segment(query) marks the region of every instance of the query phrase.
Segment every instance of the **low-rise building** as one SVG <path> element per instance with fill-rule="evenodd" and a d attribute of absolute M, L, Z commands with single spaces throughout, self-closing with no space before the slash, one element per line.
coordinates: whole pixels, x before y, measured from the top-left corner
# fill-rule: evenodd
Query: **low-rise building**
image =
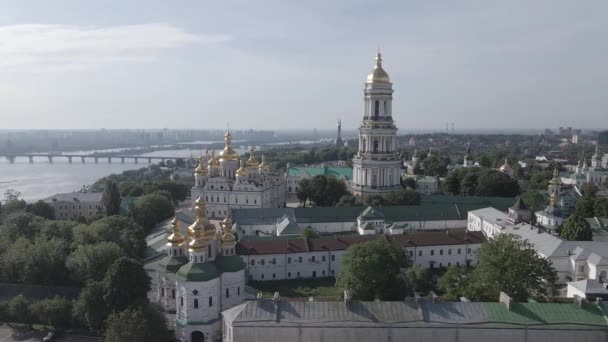
<path fill-rule="evenodd" d="M 64 193 L 56 194 L 43 200 L 55 209 L 55 218 L 59 220 L 75 220 L 79 218 L 92 219 L 98 215 L 104 213 L 105 209 L 102 203 L 102 193 L 88 192 L 80 192 Z"/>
<path fill-rule="evenodd" d="M 341 270 L 343 256 L 349 246 L 356 244 L 371 241 L 378 238 L 395 241 L 401 246 L 413 264 L 423 268 L 437 268 L 453 266 L 468 266 L 475 262 L 475 252 L 485 240 L 484 236 L 479 232 L 469 232 L 465 229 L 452 229 L 443 231 L 422 232 L 392 235 L 345 235 L 324 236 L 320 238 L 307 239 L 296 236 L 291 238 L 273 237 L 244 237 L 238 241 L 236 252 L 247 265 L 248 280 L 258 281 L 303 278 L 314 278 L 336 276 Z"/>
<path fill-rule="evenodd" d="M 306 301 L 284 300 L 277 296 L 273 299 L 261 299 L 245 302 L 222 313 L 223 327 L 223 342 L 287 341 L 300 342 L 320 342 L 365 341 L 387 342 L 392 341 L 424 342 L 428 341 L 443 342 L 465 341 L 470 342 L 524 342 L 528 341 L 543 342 L 604 341 L 608 338 L 608 326 L 605 313 L 608 306 L 604 304 L 580 303 L 540 303 L 488 302 L 435 302 L 428 300 L 417 301 L 409 299 L 402 301 L 354 301 L 347 298 L 343 301 Z"/>
<path fill-rule="evenodd" d="M 318 175 L 331 176 L 343 181 L 348 185 L 352 179 L 353 172 L 351 167 L 328 166 L 324 164 L 316 166 L 295 166 L 288 163 L 285 177 L 287 185 L 287 192 L 290 194 L 296 194 L 299 190 L 301 180 L 313 178 Z"/>

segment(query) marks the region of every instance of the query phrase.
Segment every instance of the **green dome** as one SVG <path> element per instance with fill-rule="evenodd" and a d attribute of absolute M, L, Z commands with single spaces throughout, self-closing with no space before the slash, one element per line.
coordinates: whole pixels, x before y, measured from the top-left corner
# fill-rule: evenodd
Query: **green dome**
<path fill-rule="evenodd" d="M 176 275 L 177 277 L 187 281 L 208 281 L 216 278 L 220 276 L 220 272 L 216 267 L 215 263 L 209 261 L 204 263 L 188 263 L 184 265 L 177 271 Z"/>
<path fill-rule="evenodd" d="M 240 256 L 234 255 L 232 256 L 220 256 L 216 257 L 216 263 L 222 273 L 225 272 L 236 272 L 245 269 L 245 264 Z"/>
<path fill-rule="evenodd" d="M 183 265 L 188 263 L 188 259 L 183 256 L 171 256 L 167 255 L 158 263 L 157 270 L 164 272 L 176 273 Z"/>

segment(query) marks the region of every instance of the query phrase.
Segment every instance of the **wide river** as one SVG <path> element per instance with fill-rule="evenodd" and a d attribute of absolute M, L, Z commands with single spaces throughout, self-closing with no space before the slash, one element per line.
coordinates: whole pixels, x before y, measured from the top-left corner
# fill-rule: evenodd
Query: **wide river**
<path fill-rule="evenodd" d="M 4 194 L 6 190 L 13 189 L 20 192 L 22 198 L 28 201 L 43 199 L 57 193 L 77 191 L 83 187 L 90 185 L 99 179 L 108 175 L 122 172 L 126 170 L 142 168 L 147 166 L 147 160 L 139 160 L 139 164 L 135 164 L 132 159 L 126 159 L 124 164 L 120 164 L 120 159 L 114 158 L 111 165 L 107 163 L 107 159 L 100 158 L 98 165 L 90 158 L 86 160 L 86 164 L 82 164 L 79 158 L 73 159 L 73 163 L 69 164 L 66 158 L 54 158 L 53 164 L 49 164 L 47 157 L 36 157 L 31 165 L 26 157 L 16 159 L 15 164 L 10 164 L 8 160 L 0 157 L 0 200 L 4 200 Z M 161 150 L 143 154 L 140 156 L 168 156 L 177 157 L 200 156 L 202 150 L 192 149 L 181 149 L 179 150 Z M 240 154 L 247 152 L 245 146 L 235 146 L 235 151 Z M 64 153 L 67 154 L 90 154 L 96 151 L 80 151 Z M 305 141 L 296 143 L 311 143 L 315 141 Z M 290 143 L 277 143 L 281 145 Z M 102 150 L 108 152 L 113 150 Z"/>

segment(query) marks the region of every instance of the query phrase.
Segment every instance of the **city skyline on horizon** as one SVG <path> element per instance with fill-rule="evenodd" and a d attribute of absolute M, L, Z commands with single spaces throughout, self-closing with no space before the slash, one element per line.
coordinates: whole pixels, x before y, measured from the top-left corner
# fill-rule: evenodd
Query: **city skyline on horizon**
<path fill-rule="evenodd" d="M 52 4 L 29 0 L 5 4 L 0 24 L 0 114 L 5 129 L 162 129 L 225 128 L 287 130 L 297 127 L 304 129 L 330 129 L 342 118 L 344 131 L 356 129 L 363 115 L 363 82 L 373 67 L 374 54 L 379 47 L 395 89 L 393 114 L 399 130 L 441 132 L 446 122 L 456 122 L 456 130 L 522 130 L 567 127 L 604 129 L 608 72 L 602 58 L 608 50 L 603 41 L 608 3 L 593 0 L 581 5 L 564 1 L 514 2 L 494 4 L 470 0 L 456 5 L 390 1 L 370 4 L 363 1 L 326 3 L 314 1 L 305 5 L 268 1 L 256 5 L 236 0 L 233 5 L 187 2 L 181 6 L 132 1 L 115 11 L 122 2 L 84 3 L 68 0 Z"/>

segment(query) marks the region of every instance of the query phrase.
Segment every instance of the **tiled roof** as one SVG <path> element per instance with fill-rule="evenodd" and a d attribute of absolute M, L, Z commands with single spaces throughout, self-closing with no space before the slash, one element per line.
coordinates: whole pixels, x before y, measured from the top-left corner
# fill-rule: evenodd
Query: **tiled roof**
<path fill-rule="evenodd" d="M 64 193 L 56 194 L 45 199 L 44 202 L 100 202 L 103 194 L 100 192 L 73 192 L 69 193 Z"/>
<path fill-rule="evenodd" d="M 237 254 L 242 255 L 275 254 L 296 253 L 300 253 L 312 251 L 345 250 L 351 245 L 385 237 L 384 235 L 354 235 L 350 236 L 328 236 L 320 238 L 310 239 L 276 239 L 254 240 L 242 240 L 237 243 Z M 399 234 L 386 236 L 386 239 L 395 240 L 403 247 L 446 245 L 471 244 L 479 244 L 486 240 L 481 232 L 467 232 L 466 229 L 451 229 L 446 232 L 429 231 L 404 234 Z"/>

